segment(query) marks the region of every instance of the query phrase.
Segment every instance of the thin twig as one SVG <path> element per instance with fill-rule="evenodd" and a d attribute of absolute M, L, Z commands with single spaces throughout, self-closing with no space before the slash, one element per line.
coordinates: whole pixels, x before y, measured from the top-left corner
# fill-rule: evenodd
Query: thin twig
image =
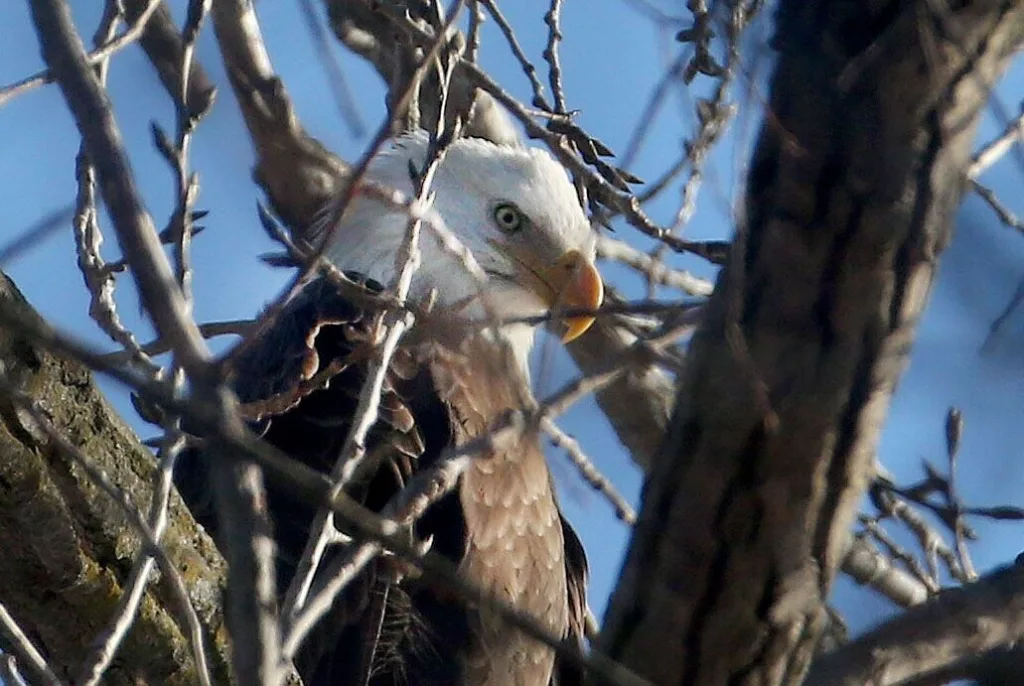
<path fill-rule="evenodd" d="M 104 303 L 104 312 L 99 316 L 93 314 L 94 319 L 114 337 L 120 336 L 125 346 L 136 359 L 146 363 L 146 358 L 138 353 L 138 346 L 134 338 L 119 322 L 113 298 L 114 278 L 109 272 L 101 276 L 102 263 L 93 271 L 82 258 L 89 248 L 93 249 L 90 256 L 100 262 L 98 219 L 94 197 L 94 171 L 83 142 L 77 165 L 79 173 L 79 211 L 76 217 L 76 243 L 79 253 L 79 261 L 92 297 L 91 315 L 98 301 Z M 95 686 L 104 675 L 136 617 L 152 571 L 154 559 L 144 548 L 137 555 L 109 627 L 97 636 L 91 653 L 85 660 L 77 680 L 86 686 Z M 117 3 L 107 2 L 105 15 L 94 39 L 96 43 L 107 42 L 121 19 L 121 10 Z M 103 59 L 96 67 L 97 77 L 101 86 L 105 86 L 110 59 Z M 113 491 L 116 487 L 102 474 L 97 477 Z M 159 534 L 153 531 L 152 539 L 159 547 Z M 90 241 L 86 238 L 91 228 L 94 238 Z"/>
<path fill-rule="evenodd" d="M 479 0 L 478 5 L 484 6 L 492 17 L 504 36 L 514 56 L 519 63 L 522 70 L 530 82 L 533 92 L 533 106 L 545 110 L 552 111 L 551 107 L 544 95 L 544 89 L 537 75 L 537 70 L 535 66 L 529 59 L 519 42 L 514 30 L 510 23 L 493 0 Z"/>
<path fill-rule="evenodd" d="M 223 336 L 247 336 L 257 324 L 257 320 L 249 319 L 237 319 L 199 324 L 199 329 L 203 337 L 207 339 Z M 168 343 L 159 338 L 141 346 L 141 350 L 147 355 L 156 356 L 169 352 L 171 348 Z M 114 360 L 122 360 L 122 353 L 112 353 L 110 357 Z"/>
<path fill-rule="evenodd" d="M 61 686 L 61 681 L 47 663 L 45 659 L 9 613 L 4 605 L 0 601 L 0 628 L 9 646 L 20 657 L 20 664 L 29 671 L 34 682 L 48 686 Z"/>
<path fill-rule="evenodd" d="M 31 7 L 43 54 L 64 95 L 66 102 L 74 117 L 99 175 L 104 199 L 112 217 L 122 251 L 130 264 L 142 301 L 162 337 L 173 342 L 173 347 L 192 376 L 202 377 L 207 351 L 200 332 L 188 315 L 187 307 L 165 257 L 152 219 L 146 210 L 136 189 L 118 128 L 105 93 L 91 66 L 66 4 L 56 0 L 37 0 Z"/>
<path fill-rule="evenodd" d="M 65 223 L 73 217 L 73 208 L 68 206 L 50 212 L 22 233 L 0 247 L 0 268 L 4 267 L 44 241 L 58 230 L 64 228 Z"/>
<path fill-rule="evenodd" d="M 153 479 L 153 495 L 151 503 L 148 523 L 155 537 L 161 537 L 167 525 L 171 490 L 173 486 L 173 472 L 177 457 L 185 445 L 185 436 L 180 429 L 180 420 L 176 417 L 168 427 L 158 455 L 158 468 Z M 186 633 L 188 637 L 199 680 L 201 686 L 211 686 L 212 680 L 204 646 L 202 627 L 195 609 L 186 592 L 183 580 L 176 570 L 174 574 L 167 575 L 170 580 L 170 586 L 178 601 L 179 608 L 183 613 Z M 180 390 L 183 380 L 178 373 L 177 384 Z M 167 566 L 172 566 L 168 559 Z"/>
<path fill-rule="evenodd" d="M 479 0 L 471 0 L 469 8 L 470 12 L 464 59 L 473 63 L 477 63 L 480 44 L 480 31 L 484 18 L 484 14 L 481 8 Z"/>
<path fill-rule="evenodd" d="M 549 9 L 544 16 L 544 21 L 548 28 L 548 39 L 543 55 L 549 66 L 549 81 L 555 103 L 555 111 L 560 114 L 567 114 L 567 107 L 562 80 L 562 72 L 558 48 L 559 44 L 563 37 L 560 27 L 562 0 L 551 0 Z"/>
<path fill-rule="evenodd" d="M 612 260 L 628 265 L 641 273 L 651 282 L 676 288 L 691 295 L 708 297 L 714 289 L 714 283 L 694 276 L 688 272 L 667 267 L 664 262 L 656 259 L 624 242 L 601 235 L 597 240 L 597 253 L 600 258 Z"/>
<path fill-rule="evenodd" d="M 473 442 L 442 456 L 433 466 L 413 476 L 410 482 L 381 510 L 380 517 L 386 522 L 390 522 L 398 529 L 408 527 L 426 512 L 428 508 L 455 488 L 461 475 L 477 454 L 494 450 L 505 440 L 518 434 L 520 425 L 509 424 L 504 431 L 488 432 L 482 440 Z M 322 576 L 326 582 L 291 621 L 285 634 L 284 651 L 287 656 L 293 655 L 312 627 L 329 611 L 338 595 L 383 549 L 376 541 L 362 541 L 358 545 L 347 546 Z"/>
<path fill-rule="evenodd" d="M 158 368 L 146 355 L 140 352 L 138 344 L 132 332 L 123 325 L 118 314 L 115 298 L 115 271 L 105 263 L 100 250 L 103 238 L 99 223 L 99 212 L 96 200 L 96 171 L 83 141 L 76 159 L 75 174 L 78 186 L 73 225 L 78 266 L 90 296 L 89 315 L 104 333 L 123 348 L 127 359 L 154 374 L 158 373 Z M 122 19 L 120 3 L 106 2 L 104 14 L 93 40 L 96 45 L 108 42 Z M 95 64 L 96 75 L 101 87 L 105 87 L 111 59 L 105 58 Z"/>
<path fill-rule="evenodd" d="M 564 450 L 582 477 L 589 484 L 609 502 L 614 510 L 617 517 L 628 525 L 633 525 L 636 521 L 636 513 L 623 496 L 617 491 L 612 483 L 593 463 L 586 455 L 577 440 L 565 432 L 550 418 L 545 417 L 540 420 L 541 427 L 548 435 L 553 445 Z"/>
<path fill-rule="evenodd" d="M 924 568 L 915 556 L 894 541 L 892 537 L 881 527 L 875 519 L 861 516 L 861 522 L 864 526 L 866 531 L 876 541 L 883 546 L 890 558 L 901 562 L 914 577 L 924 585 L 930 595 L 938 592 L 941 585 L 934 575 Z"/>
<path fill-rule="evenodd" d="M 976 154 L 972 163 L 968 168 L 966 176 L 970 179 L 976 179 L 1005 155 L 1024 138 L 1024 106 L 1022 112 L 1017 117 L 1010 121 L 999 136 L 985 146 Z"/>
<path fill-rule="evenodd" d="M 620 191 L 588 165 L 578 156 L 560 144 L 560 135 L 549 131 L 534 121 L 530 111 L 489 76 L 482 68 L 464 60 L 461 64 L 463 72 L 472 85 L 485 91 L 506 108 L 523 126 L 529 136 L 546 142 L 552 153 L 574 176 L 585 180 L 588 189 L 600 203 L 624 216 L 629 223 L 646 235 L 667 245 L 672 249 L 679 252 L 688 251 L 703 255 L 698 245 L 672 234 L 668 229 L 660 226 L 648 217 L 634 195 Z M 389 12 L 383 13 L 424 47 L 436 44 L 438 38 L 427 29 L 394 16 Z"/>
<path fill-rule="evenodd" d="M 96 65 L 139 39 L 144 31 L 151 16 L 160 6 L 160 0 L 148 0 L 148 3 L 136 22 L 126 29 L 124 33 L 112 38 L 88 54 L 87 59 L 89 64 Z M 53 70 L 44 70 L 13 84 L 0 88 L 0 107 L 11 99 L 34 88 L 56 81 L 57 77 Z"/>
<path fill-rule="evenodd" d="M 153 373 L 158 372 L 158 367 L 140 348 L 135 336 L 121 321 L 114 296 L 116 287 L 115 273 L 105 261 L 100 250 L 103 240 L 103 235 L 99 225 L 99 213 L 96 200 L 96 174 L 89 155 L 83 146 L 76 160 L 76 175 L 78 187 L 73 225 L 78 267 L 90 297 L 89 314 L 99 327 L 101 331 L 122 348 L 118 355 Z"/>
<path fill-rule="evenodd" d="M 25 680 L 19 672 L 16 658 L 12 655 L 6 654 L 0 656 L 0 679 L 3 683 L 15 686 L 28 686 Z"/>
<path fill-rule="evenodd" d="M 408 313 L 389 312 L 385 314 L 378 333 L 383 339 L 378 355 L 371 359 L 367 372 L 367 379 L 361 390 L 351 428 L 331 473 L 338 494 L 356 473 L 366 452 L 365 439 L 377 419 L 381 394 L 391 361 L 402 335 L 414 323 Z M 285 617 L 301 610 L 312 584 L 315 573 L 327 545 L 330 534 L 334 528 L 333 517 L 330 513 L 319 512 L 311 529 L 310 543 L 306 547 L 285 600 Z M 409 216 L 402 244 L 395 256 L 395 275 L 388 287 L 400 305 L 407 299 L 413 278 L 421 262 L 419 243 L 422 217 Z M 427 161 L 416 182 L 415 199 L 429 209 L 432 198 L 431 186 L 450 144 L 456 141 L 459 131 L 455 130 L 446 135 L 444 129 L 444 106 L 448 99 L 442 95 L 437 131 L 427 153 Z M 441 85 L 446 93 L 451 77 L 451 67 Z"/>
<path fill-rule="evenodd" d="M 948 474 L 943 495 L 950 513 L 947 523 L 952 527 L 958 559 L 966 577 L 972 581 L 976 581 L 978 576 L 967 546 L 967 539 L 970 531 L 964 520 L 965 509 L 957 488 L 956 477 L 957 460 L 963 427 L 963 416 L 959 409 L 951 407 L 946 416 L 946 434 Z"/>
<path fill-rule="evenodd" d="M 358 139 L 365 135 L 366 126 L 362 119 L 354 97 L 343 70 L 323 27 L 312 0 L 299 0 L 300 9 L 313 43 L 318 53 L 319 60 L 325 70 L 331 93 L 341 119 L 349 129 L 349 134 Z"/>
<path fill-rule="evenodd" d="M 658 114 L 668 95 L 670 86 L 674 80 L 680 78 L 680 74 L 688 58 L 688 52 L 682 49 L 677 56 L 665 70 L 658 82 L 654 87 L 641 113 L 633 130 L 630 134 L 621 159 L 621 165 L 630 170 L 639 155 L 646 140 L 651 127 L 657 119 Z"/>
<path fill-rule="evenodd" d="M 189 171 L 189 155 L 193 132 L 206 112 L 188 101 L 194 63 L 195 43 L 202 25 L 209 11 L 211 0 L 191 0 L 188 7 L 186 23 L 183 29 L 182 61 L 176 101 L 176 142 L 172 147 L 155 123 L 152 127 L 157 140 L 157 146 L 174 173 L 176 195 L 178 200 L 170 225 L 171 238 L 177 281 L 185 302 L 191 311 L 192 295 L 191 241 L 194 233 L 193 220 L 193 210 L 199 190 L 198 174 Z"/>
<path fill-rule="evenodd" d="M 1023 234 L 1024 234 L 1024 220 L 1019 219 L 1006 205 L 1002 203 L 992 190 L 976 181 L 971 181 L 970 184 L 973 189 L 989 206 L 996 214 L 1002 224 Z"/>
<path fill-rule="evenodd" d="M 698 318 L 696 309 L 682 314 L 664 326 L 662 330 L 650 338 L 638 340 L 619 355 L 608 361 L 604 370 L 588 375 L 582 375 L 567 383 L 560 389 L 543 400 L 539 405 L 536 411 L 539 417 L 553 418 L 563 413 L 585 395 L 593 393 L 617 380 L 621 376 L 630 372 L 634 364 L 646 362 L 654 353 L 678 340 L 679 336 L 690 331 Z"/>
<path fill-rule="evenodd" d="M 261 465 L 224 438 L 222 431 L 207 437 L 207 451 L 211 458 L 211 485 L 214 490 L 220 539 L 226 543 L 225 556 L 229 569 L 227 609 L 228 622 L 234 645 L 233 662 L 240 683 L 264 686 L 277 686 L 285 681 L 289 667 L 282 654 L 276 583 L 275 558 L 276 547 L 272 534 L 272 526 L 266 508 L 267 499 Z M 234 422 L 233 432 L 244 432 L 241 422 Z"/>

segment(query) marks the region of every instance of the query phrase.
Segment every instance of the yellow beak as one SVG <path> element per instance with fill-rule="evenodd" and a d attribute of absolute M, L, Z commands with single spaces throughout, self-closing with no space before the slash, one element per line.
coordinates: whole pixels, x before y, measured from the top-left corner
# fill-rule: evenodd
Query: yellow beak
<path fill-rule="evenodd" d="M 578 251 L 573 250 L 566 253 L 551 266 L 540 274 L 541 278 L 551 289 L 551 299 L 548 306 L 553 310 L 583 310 L 594 311 L 602 305 L 604 292 L 603 283 L 600 274 L 594 265 Z M 594 315 L 583 315 L 564 318 L 565 331 L 562 336 L 562 341 L 567 343 L 579 337 L 590 327 L 594 320 Z"/>

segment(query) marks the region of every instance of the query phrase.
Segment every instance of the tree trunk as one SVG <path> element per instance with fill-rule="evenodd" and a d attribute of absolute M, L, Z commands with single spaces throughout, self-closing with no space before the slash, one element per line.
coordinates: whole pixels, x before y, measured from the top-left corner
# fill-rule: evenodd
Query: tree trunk
<path fill-rule="evenodd" d="M 644 489 L 642 513 L 599 645 L 608 655 L 656 684 L 798 684 L 809 663 L 825 619 L 825 599 L 849 540 L 853 514 L 871 475 L 877 439 L 893 388 L 902 370 L 963 190 L 975 127 L 992 87 L 1024 35 L 1024 6 L 1018 2 L 876 2 L 783 0 L 778 11 L 775 46 L 779 53 L 768 110 L 748 180 L 746 216 L 688 358 L 668 438 Z"/>
<path fill-rule="evenodd" d="M 86 474 L 84 469 L 58 449 L 25 413 L 0 396 L 0 600 L 60 677 L 75 677 L 97 636 L 110 626 L 131 567 L 141 548 L 140 536 L 111 498 Z M 91 461 L 128 494 L 139 510 L 148 511 L 156 462 L 94 386 L 87 369 L 29 344 L 12 327 L 0 325 L 0 362 L 5 380 L 33 399 L 58 431 L 83 451 Z M 103 684 L 197 684 L 188 641 L 176 620 L 182 616 L 164 577 L 151 584 L 114 664 L 104 678 Z M 225 571 L 220 553 L 174 494 L 162 546 L 179 571 L 206 631 L 204 638 L 213 676 L 222 684 L 229 678 L 227 640 L 221 613 L 221 593 Z M 9 279 L 0 273 L 0 311 L 9 317 L 38 319 Z"/>
<path fill-rule="evenodd" d="M 691 352 L 670 435 L 645 489 L 643 511 L 600 643 L 605 653 L 656 684 L 793 683 L 804 673 L 823 620 L 823 603 L 846 545 L 855 506 L 869 478 L 878 431 L 961 198 L 974 127 L 994 81 L 1024 34 L 1020 2 L 782 0 L 776 42 L 780 54 L 768 113 L 749 178 L 746 221 Z M 0 599 L 63 677 L 80 665 L 95 635 L 110 621 L 140 542 L 111 500 L 4 399 L 0 422 Z M 0 326 L 0 362 L 6 377 L 39 402 L 57 429 L 81 447 L 144 511 L 151 495 L 152 457 L 96 391 L 85 369 L 25 343 L 13 330 Z M 175 622 L 175 605 L 162 580 L 153 585 L 105 683 L 196 683 L 187 642 Z M 216 683 L 228 683 L 226 636 L 219 604 L 224 562 L 175 497 L 164 541 L 203 620 Z M 281 114 L 291 125 L 275 158 L 282 185 L 273 196 L 283 217 L 307 217 L 341 172 L 322 149 L 288 142 L 303 135 L 288 109 Z M 605 392 L 631 401 L 607 404 L 625 441 L 639 453 L 648 451 L 668 405 L 641 378 L 627 377 L 630 386 Z M 280 95 L 280 84 L 265 73 L 231 75 L 255 95 L 250 114 Z M 12 285 L 0 281 L 0 309 L 28 310 Z M 283 184 L 290 174 L 309 183 Z M 600 364 L 581 354 L 583 368 Z"/>

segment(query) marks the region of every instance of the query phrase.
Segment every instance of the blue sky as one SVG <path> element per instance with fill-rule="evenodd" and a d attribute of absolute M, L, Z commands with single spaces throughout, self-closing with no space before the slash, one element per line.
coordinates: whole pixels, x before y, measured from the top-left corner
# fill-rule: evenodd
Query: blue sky
<path fill-rule="evenodd" d="M 881 460 L 899 480 L 918 478 L 924 458 L 944 466 L 943 421 L 949 405 L 959 406 L 966 419 L 958 479 L 964 499 L 971 505 L 1023 504 L 1021 445 L 1024 438 L 1024 313 L 1013 316 L 989 351 L 980 352 L 989 326 L 1024 277 L 1024 238 L 1003 226 L 978 198 L 969 198 L 958 215 L 956 238 L 948 251 L 906 375 L 896 395 L 880 447 Z M 192 161 L 201 181 L 200 207 L 212 212 L 203 222 L 209 229 L 194 243 L 196 314 L 200 322 L 251 316 L 278 292 L 287 275 L 261 266 L 256 256 L 275 248 L 261 233 L 254 211 L 260 192 L 251 180 L 252 151 L 207 25 L 199 43 L 199 59 L 221 90 L 217 103 L 196 134 Z M 675 28 L 659 30 L 627 0 L 569 0 L 564 3 L 562 61 L 568 107 L 580 111 L 579 121 L 617 152 L 622 152 L 650 93 L 679 46 L 670 40 Z M 13 236 L 75 199 L 74 161 L 79 140 L 56 86 L 47 86 L 0 107 L 0 236 Z M 298 0 L 262 0 L 259 11 L 271 57 L 295 101 L 301 121 L 311 133 L 347 159 L 356 157 L 369 140 L 352 136 L 341 121 L 302 19 Z M 149 143 L 152 118 L 173 132 L 173 111 L 140 50 L 133 46 L 117 56 L 110 73 L 110 90 L 138 181 L 158 226 L 166 222 L 174 203 L 171 173 Z M 70 224 L 7 269 L 30 300 L 52 322 L 89 340 L 105 344 L 87 315 L 88 300 L 75 264 Z M 592 566 L 591 602 L 600 613 L 615 580 L 628 533 L 604 502 L 577 479 L 565 458 L 551 453 L 567 512 L 581 533 Z M 725 238 L 731 235 L 732 211 L 741 196 L 743 171 L 760 119 L 755 109 L 743 109 L 733 132 L 711 157 L 696 214 L 685 231 L 690 238 Z M 693 123 L 693 101 L 710 86 L 699 79 L 690 88 L 676 87 L 632 170 L 650 180 L 675 160 Z M 641 478 L 591 400 L 568 413 L 562 424 L 624 492 L 636 499 Z M 13 82 L 43 67 L 25 2 L 0 3 L 5 43 L 0 55 L 0 85 Z M 1024 547 L 1019 525 L 975 523 L 983 538 L 970 548 L 981 571 L 1011 561 Z M 383 93 L 377 75 L 353 56 L 342 56 L 342 64 L 367 128 L 374 131 L 383 116 Z M 502 4 L 528 54 L 539 64 L 547 33 L 541 19 L 549 4 L 540 0 L 519 0 Z M 505 87 L 528 101 L 529 85 L 490 21 L 485 26 L 482 61 Z M 869 626 L 891 611 L 887 604 L 841 581 L 835 598 L 855 629 Z M 1005 160 L 982 178 L 1014 212 L 1024 215 L 1024 166 Z M 550 343 L 536 381 L 544 394 L 575 374 L 568 356 Z M 771 58 L 763 46 L 766 24 L 755 30 L 752 105 L 766 100 L 763 78 Z M 118 299 L 123 317 L 148 341 L 151 331 L 141 319 L 130 282 L 121 280 Z M 1024 67 L 1019 63 L 998 90 L 1011 117 L 1024 90 Z M 71 0 L 82 35 L 91 36 L 98 20 L 99 3 Z M 679 197 L 670 193 L 649 208 L 656 220 L 670 224 Z M 622 289 L 639 296 L 641 283 L 615 267 L 604 273 Z M 115 404 L 133 418 L 123 391 L 104 382 Z M 984 141 L 1003 127 L 990 110 L 981 132 Z M 623 225 L 616 236 L 647 249 L 651 244 Z M 674 263 L 709 275 L 708 267 L 691 258 L 674 258 Z M 104 255 L 114 259 L 118 253 L 109 230 Z M 675 14 L 674 2 L 650 2 Z M 170 3 L 180 20 L 185 2 Z"/>

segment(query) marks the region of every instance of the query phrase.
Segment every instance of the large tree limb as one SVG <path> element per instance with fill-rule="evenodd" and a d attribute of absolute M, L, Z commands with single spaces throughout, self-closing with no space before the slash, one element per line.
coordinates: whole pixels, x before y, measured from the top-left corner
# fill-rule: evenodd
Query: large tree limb
<path fill-rule="evenodd" d="M 1024 6 L 1018 2 L 876 2 L 786 0 L 779 7 L 775 41 L 780 53 L 766 119 L 748 181 L 747 218 L 688 356 L 670 437 L 648 480 L 640 520 L 600 644 L 606 653 L 657 684 L 797 683 L 807 667 L 825 619 L 824 602 L 848 541 L 853 514 L 870 478 L 876 441 L 891 394 L 902 369 L 964 189 L 974 129 L 994 83 L 1024 36 Z"/>
<path fill-rule="evenodd" d="M 184 42 L 166 4 L 161 3 L 147 23 L 140 39 L 140 44 L 156 71 L 165 90 L 177 101 L 181 95 L 181 70 L 183 62 Z M 206 112 L 216 96 L 216 90 L 200 64 L 193 64 L 190 70 L 184 100 L 190 113 Z M 124 3 L 125 14 L 129 21 L 135 22 L 140 14 L 145 10 L 146 4 L 143 0 L 132 0 Z"/>
<path fill-rule="evenodd" d="M 276 212 L 289 226 L 298 231 L 312 225 L 317 215 L 339 191 L 347 167 L 339 158 L 328 151 L 302 128 L 283 84 L 274 72 L 264 44 L 253 4 L 248 0 L 224 0 L 213 3 L 212 14 L 215 31 L 232 87 L 255 147 L 257 159 L 254 176 L 268 196 Z"/>
<path fill-rule="evenodd" d="M 965 660 L 975 661 L 989 651 L 1016 643 L 1024 634 L 1024 567 L 1017 565 L 1000 571 L 967 587 L 947 590 L 930 602 L 904 613 L 851 643 L 817 660 L 807 679 L 807 684 L 827 686 L 893 685 L 939 673 Z M 961 677 L 971 673 L 968 669 Z M 1014 676 L 1020 678 L 1019 670 Z"/>
<path fill-rule="evenodd" d="M 116 505 L 82 469 L 64 455 L 15 407 L 4 400 L 0 401 L 0 561 L 0 599 L 61 676 L 75 674 L 99 634 L 109 622 L 134 560 L 141 550 L 141 539 Z M 5 381 L 33 398 L 49 416 L 53 426 L 80 447 L 144 511 L 151 498 L 155 460 L 98 392 L 85 368 L 31 346 L 13 330 L 0 328 L 0 361 Z M 116 684 L 156 683 L 185 685 L 197 683 L 187 640 L 176 621 L 176 602 L 165 577 L 149 586 L 140 612 L 105 683 Z M 164 543 L 166 554 L 182 574 L 191 601 L 206 629 L 206 647 L 216 683 L 229 679 L 229 655 L 220 602 L 225 569 L 217 549 L 176 496 L 172 500 Z M 13 308 L 23 316 L 35 316 L 11 282 L 0 274 L 0 307 Z"/>

